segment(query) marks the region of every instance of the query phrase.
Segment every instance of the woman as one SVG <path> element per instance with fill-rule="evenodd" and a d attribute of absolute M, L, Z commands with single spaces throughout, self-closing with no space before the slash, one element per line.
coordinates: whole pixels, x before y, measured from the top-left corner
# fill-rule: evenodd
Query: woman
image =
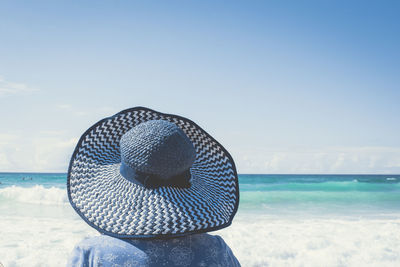
<path fill-rule="evenodd" d="M 180 116 L 160 113 L 143 107 L 135 107 L 99 121 L 83 134 L 74 152 L 70 162 L 67 185 L 69 199 L 72 206 L 85 221 L 104 235 L 83 240 L 75 247 L 69 260 L 68 266 L 241 266 L 221 237 L 205 234 L 207 232 L 221 229 L 230 225 L 238 207 L 239 197 L 238 178 L 233 160 L 228 152 L 213 138 L 193 122 Z"/>

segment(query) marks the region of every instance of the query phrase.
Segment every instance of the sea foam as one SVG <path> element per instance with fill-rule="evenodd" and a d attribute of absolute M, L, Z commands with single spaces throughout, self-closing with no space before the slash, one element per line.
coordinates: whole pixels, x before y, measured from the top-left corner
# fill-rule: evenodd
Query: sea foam
<path fill-rule="evenodd" d="M 355 266 L 400 266 L 400 218 L 383 220 L 379 219 L 340 219 L 336 218 L 324 219 L 269 217 L 246 216 L 239 214 L 230 227 L 211 233 L 221 235 L 229 246 L 243 266 L 316 266 Z M 65 266 L 70 253 L 77 242 L 87 237 L 98 235 L 98 233 L 77 216 L 72 215 L 61 219 L 43 218 L 28 218 L 16 216 L 8 216 L 0 220 L 0 227 L 3 233 L 0 242 L 0 260 L 6 267 L 21 266 Z"/>
<path fill-rule="evenodd" d="M 231 247 L 233 251 L 243 266 L 355 266 L 400 266 L 400 218 L 393 219 L 351 218 L 310 218 L 300 217 L 295 219 L 286 217 L 264 218 L 260 217 L 244 218 L 240 215 L 231 227 L 218 232 Z"/>
<path fill-rule="evenodd" d="M 41 185 L 36 185 L 32 187 L 26 187 L 12 186 L 0 189 L 0 200 L 3 202 L 10 202 L 8 201 L 17 202 L 30 204 L 51 205 L 64 205 L 68 203 L 68 199 L 67 194 L 65 189 L 54 187 L 46 188 Z"/>
<path fill-rule="evenodd" d="M 239 211 L 230 227 L 210 234 L 220 234 L 232 250 L 243 266 L 350 266 L 400 266 L 400 176 L 388 176 L 309 176 L 241 176 L 241 191 Z M 76 243 L 86 237 L 99 234 L 85 223 L 69 205 L 65 187 L 66 177 L 60 175 L 59 184 L 52 181 L 56 175 L 32 174 L 33 181 L 43 180 L 43 185 L 26 187 L 32 181 L 23 181 L 18 177 L 14 179 L 12 174 L 4 174 L 0 191 L 0 262 L 6 267 L 21 266 L 65 266 L 69 255 Z M 45 182 L 47 175 L 50 182 Z M 352 182 L 356 178 L 359 182 Z M 14 180 L 16 185 L 12 186 Z"/>

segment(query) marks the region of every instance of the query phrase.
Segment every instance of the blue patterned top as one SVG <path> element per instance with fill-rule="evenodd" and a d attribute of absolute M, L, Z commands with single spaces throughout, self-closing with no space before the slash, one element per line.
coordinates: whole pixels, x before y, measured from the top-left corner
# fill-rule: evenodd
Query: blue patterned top
<path fill-rule="evenodd" d="M 231 267 L 240 266 L 238 261 L 228 246 L 220 236 L 215 236 L 207 234 L 196 234 L 181 237 L 165 239 L 119 239 L 105 235 L 89 238 L 82 241 L 75 247 L 69 260 L 67 266 L 80 266 L 84 267 L 99 266 L 119 266 L 128 267 L 139 266 L 143 267 L 152 266 L 202 266 L 217 267 L 227 266 Z"/>

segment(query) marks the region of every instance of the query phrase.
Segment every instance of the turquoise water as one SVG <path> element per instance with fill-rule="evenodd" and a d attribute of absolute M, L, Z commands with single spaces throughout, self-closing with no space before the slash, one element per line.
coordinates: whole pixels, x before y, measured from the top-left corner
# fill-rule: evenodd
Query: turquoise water
<path fill-rule="evenodd" d="M 240 189 L 240 203 L 238 212 L 231 226 L 214 233 L 221 235 L 234 251 L 243 266 L 400 266 L 400 179 L 400 175 L 239 175 Z M 0 173 L 0 229 L 2 229 L 0 241 L 0 260 L 4 266 L 65 266 L 69 253 L 78 241 L 88 236 L 93 236 L 99 234 L 79 217 L 70 205 L 66 192 L 66 174 L 18 173 Z"/>
<path fill-rule="evenodd" d="M 240 182 L 241 198 L 240 207 L 242 211 L 251 210 L 260 213 L 296 213 L 347 214 L 358 214 L 362 215 L 369 214 L 385 214 L 398 213 L 400 210 L 400 175 L 239 175 Z"/>
<path fill-rule="evenodd" d="M 41 185 L 47 188 L 53 187 L 62 188 L 66 188 L 66 183 L 67 175 L 63 173 L 0 173 L 0 188 L 4 188 L 12 186 L 25 187 L 32 187 L 36 185 Z"/>
<path fill-rule="evenodd" d="M 316 213 L 358 213 L 362 214 L 371 213 L 398 213 L 400 209 L 400 175 L 271 175 L 247 175 L 241 174 L 239 178 L 240 192 L 240 204 L 239 211 L 245 212 L 247 211 L 259 213 L 305 213 L 309 212 Z M 41 173 L 0 173 L 0 189 L 13 187 L 18 188 L 30 188 L 34 190 L 37 185 L 48 188 L 66 189 L 66 174 L 62 173 L 49 174 Z M 18 192 L 10 196 L 0 195 L 0 200 L 9 201 L 18 196 Z M 47 197 L 43 196 L 50 201 L 53 196 Z M 23 194 L 28 194 L 25 189 Z M 45 191 L 47 195 L 50 191 Z"/>

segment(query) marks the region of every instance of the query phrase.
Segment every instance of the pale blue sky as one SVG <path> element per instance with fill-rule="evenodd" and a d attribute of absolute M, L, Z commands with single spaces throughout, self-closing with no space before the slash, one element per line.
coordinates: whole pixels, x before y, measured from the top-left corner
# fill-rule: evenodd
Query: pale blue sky
<path fill-rule="evenodd" d="M 0 9 L 0 171 L 66 171 L 69 158 L 80 134 L 97 121 L 123 109 L 139 105 L 188 117 L 196 122 L 223 144 L 233 155 L 240 173 L 400 173 L 400 16 L 400 4 L 396 1 L 200 1 L 64 1 L 1 1 Z"/>

